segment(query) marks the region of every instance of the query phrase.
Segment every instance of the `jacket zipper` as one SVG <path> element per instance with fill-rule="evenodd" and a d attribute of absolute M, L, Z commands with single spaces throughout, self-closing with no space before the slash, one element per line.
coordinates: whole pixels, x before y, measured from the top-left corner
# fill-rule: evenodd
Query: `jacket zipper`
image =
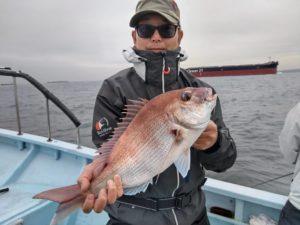
<path fill-rule="evenodd" d="M 179 188 L 179 182 L 180 182 L 179 177 L 179 173 L 176 168 L 177 180 L 177 184 L 174 190 L 173 189 L 172 197 L 176 196 L 175 195 L 176 190 Z M 175 223 L 177 225 L 178 225 L 178 220 L 174 209 L 173 207 L 172 212 L 174 217 Z"/>
<path fill-rule="evenodd" d="M 165 82 L 164 77 L 165 63 L 165 59 L 163 55 L 162 60 L 163 58 L 162 72 L 162 93 L 165 93 Z"/>

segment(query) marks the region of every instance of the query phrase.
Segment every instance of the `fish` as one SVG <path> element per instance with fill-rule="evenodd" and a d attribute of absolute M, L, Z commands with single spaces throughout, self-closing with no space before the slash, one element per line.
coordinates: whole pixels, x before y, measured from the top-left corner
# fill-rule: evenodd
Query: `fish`
<path fill-rule="evenodd" d="M 190 148 L 206 128 L 210 120 L 211 114 L 216 104 L 217 94 L 213 94 L 212 89 L 207 87 L 189 87 L 163 93 L 150 100 L 141 99 L 137 100 L 128 100 L 128 104 L 125 107 L 123 119 L 117 125 L 111 138 L 99 148 L 93 162 L 96 166 L 94 170 L 90 188 L 90 192 L 97 196 L 100 190 L 106 187 L 108 180 L 112 179 L 117 174 L 121 176 L 125 195 L 133 195 L 145 191 L 149 185 L 155 185 L 152 181 L 155 176 L 160 174 L 170 166 L 174 164 L 181 175 L 186 177 L 190 168 Z M 70 186 L 48 190 L 35 195 L 34 198 L 39 199 L 46 199 L 57 202 L 60 204 L 50 225 L 54 225 L 65 217 L 75 209 L 81 207 L 86 197 L 81 193 L 79 185 L 75 184 Z"/>

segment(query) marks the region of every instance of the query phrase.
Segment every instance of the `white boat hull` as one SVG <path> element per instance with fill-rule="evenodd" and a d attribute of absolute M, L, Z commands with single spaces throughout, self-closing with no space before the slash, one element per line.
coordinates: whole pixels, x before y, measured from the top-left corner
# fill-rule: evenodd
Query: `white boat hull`
<path fill-rule="evenodd" d="M 78 150 L 77 145 L 56 140 L 48 142 L 47 138 L 29 134 L 17 135 L 17 131 L 11 131 L 0 128 L 0 189 L 4 190 L 0 195 L 0 225 L 16 225 L 20 224 L 37 225 L 48 225 L 56 209 L 57 204 L 49 201 L 34 199 L 31 197 L 40 192 L 51 188 L 74 184 L 85 165 L 90 163 L 95 153 L 95 149 L 82 147 Z M 240 225 L 248 224 L 250 215 L 259 215 L 261 212 L 277 222 L 281 209 L 287 200 L 286 196 L 276 194 L 221 181 L 208 178 L 204 188 L 206 196 L 208 211 L 213 207 L 220 207 L 234 213 L 234 218 L 229 218 L 210 212 L 208 212 L 210 221 L 212 225 L 231 225 L 235 224 Z M 97 213 L 84 214 L 80 209 L 64 220 L 60 225 L 102 225 L 106 224 L 108 217 L 106 213 L 96 214 Z M 6 192 L 5 188 L 10 188 Z"/>

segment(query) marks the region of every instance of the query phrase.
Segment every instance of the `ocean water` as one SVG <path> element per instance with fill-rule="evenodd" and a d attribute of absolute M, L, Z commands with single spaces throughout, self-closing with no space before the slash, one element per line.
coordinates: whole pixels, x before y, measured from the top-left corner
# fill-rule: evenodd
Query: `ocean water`
<path fill-rule="evenodd" d="M 293 166 L 286 163 L 279 149 L 278 136 L 283 125 L 286 114 L 300 99 L 300 73 L 283 73 L 276 75 L 201 78 L 215 88 L 221 101 L 224 121 L 229 128 L 237 146 L 238 156 L 235 165 L 224 173 L 216 173 L 208 171 L 207 175 L 214 178 L 246 186 L 253 187 L 260 183 L 285 175 L 293 171 Z M 81 139 L 81 144 L 90 147 L 94 147 L 91 140 L 91 131 L 94 102 L 102 81 L 87 82 L 47 83 L 44 85 L 65 104 L 78 118 L 83 123 L 80 127 Z M 46 101 L 42 94 L 30 85 L 21 83 L 18 87 L 18 92 L 22 132 L 48 136 L 46 109 Z M 50 114 L 52 138 L 76 143 L 76 129 L 72 123 L 54 104 L 50 103 Z M 5 86 L 0 86 L 0 127 L 6 129 L 17 130 L 17 126 L 13 86 L 9 85 Z M 282 194 L 288 194 L 291 176 L 287 176 L 255 187 L 256 188 Z"/>

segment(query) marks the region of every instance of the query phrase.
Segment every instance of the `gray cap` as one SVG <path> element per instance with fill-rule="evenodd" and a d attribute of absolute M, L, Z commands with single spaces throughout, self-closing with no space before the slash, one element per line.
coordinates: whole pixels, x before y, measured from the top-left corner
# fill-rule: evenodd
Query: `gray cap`
<path fill-rule="evenodd" d="M 130 27 L 135 27 L 141 18 L 147 14 L 156 13 L 164 17 L 166 20 L 175 25 L 179 25 L 180 23 L 180 12 L 178 7 L 175 1 L 173 0 L 140 0 L 137 5 L 136 7 L 136 11 L 135 15 L 131 18 L 130 23 L 129 22 Z"/>

